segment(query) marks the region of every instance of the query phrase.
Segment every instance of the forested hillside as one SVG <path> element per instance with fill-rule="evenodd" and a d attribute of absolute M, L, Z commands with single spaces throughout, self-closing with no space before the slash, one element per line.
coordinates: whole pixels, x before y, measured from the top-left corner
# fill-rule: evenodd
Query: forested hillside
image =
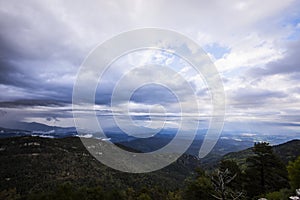
<path fill-rule="evenodd" d="M 161 170 L 145 174 L 132 174 L 120 172 L 107 167 L 91 156 L 78 138 L 74 137 L 55 139 L 36 137 L 13 137 L 0 139 L 0 199 L 156 199 L 235 199 L 256 199 L 260 197 L 273 197 L 271 199 L 281 199 L 294 194 L 295 189 L 300 188 L 298 177 L 300 158 L 296 159 L 300 154 L 299 150 L 300 140 L 295 140 L 272 147 L 267 143 L 256 143 L 253 148 L 242 151 L 228 154 L 210 170 L 204 171 L 199 159 L 193 156 L 185 154 L 173 164 Z M 120 146 L 131 151 L 128 147 Z"/>

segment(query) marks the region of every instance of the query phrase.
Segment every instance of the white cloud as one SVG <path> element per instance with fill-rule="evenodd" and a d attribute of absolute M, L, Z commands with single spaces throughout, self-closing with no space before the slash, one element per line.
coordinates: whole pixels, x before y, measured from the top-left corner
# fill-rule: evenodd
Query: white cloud
<path fill-rule="evenodd" d="M 175 30 L 190 37 L 202 46 L 216 44 L 229 50 L 219 59 L 213 60 L 223 77 L 229 108 L 229 115 L 248 116 L 261 120 L 260 113 L 273 113 L 275 104 L 277 112 L 287 115 L 294 109 L 298 111 L 299 106 L 299 95 L 295 90 L 294 86 L 299 84 L 299 80 L 290 78 L 288 74 L 271 75 L 266 77 L 257 73 L 257 77 L 250 76 L 246 73 L 249 68 L 265 67 L 268 63 L 281 60 L 292 47 L 286 45 L 288 37 L 299 30 L 299 22 L 291 26 L 289 21 L 297 15 L 299 2 L 291 0 L 283 1 L 275 1 L 269 0 L 262 2 L 258 0 L 246 1 L 231 0 L 227 1 L 191 1 L 187 2 L 179 1 L 142 1 L 138 0 L 118 1 L 62 1 L 58 0 L 50 1 L 29 1 L 23 2 L 13 1 L 0 1 L 0 38 L 3 43 L 0 51 L 3 56 L 2 63 L 12 59 L 17 72 L 24 77 L 25 84 L 14 85 L 17 81 L 8 81 L 0 75 L 0 89 L 7 96 L 0 96 L 1 101 L 18 99 L 23 97 L 34 98 L 56 98 L 61 97 L 57 94 L 67 93 L 56 88 L 66 87 L 71 91 L 75 75 L 80 64 L 88 53 L 100 43 L 121 32 L 144 27 L 157 27 Z M 105 82 L 105 87 L 111 89 L 111 83 L 132 66 L 147 64 L 164 64 L 175 67 L 195 88 L 197 92 L 207 96 L 201 77 L 190 72 L 185 64 L 173 57 L 163 53 L 136 52 L 136 53 L 118 61 L 116 71 L 111 71 L 110 76 Z M 270 103 L 255 107 L 247 104 L 242 98 L 234 99 L 235 92 L 242 88 L 254 97 L 262 91 L 271 91 L 270 96 L 282 92 L 289 95 L 279 98 L 269 98 Z M 193 110 L 187 94 L 179 80 L 170 78 L 166 81 L 175 87 L 179 94 L 186 97 L 184 103 L 192 114 Z M 159 73 L 151 74 L 145 71 L 129 81 L 127 86 L 132 86 L 141 80 L 154 75 L 159 77 Z M 208 114 L 211 110 L 207 97 L 197 101 Z M 169 107 L 172 111 L 176 110 L 176 105 L 170 102 Z M 70 93 L 62 99 L 70 102 Z M 8 72 L 3 70 L 3 76 L 10 77 Z M 86 79 L 90 79 L 96 74 L 88 74 Z M 213 49 L 209 54 L 214 59 Z M 140 108 L 148 105 L 140 103 Z M 37 85 L 33 90 L 31 83 Z M 44 90 L 37 90 L 41 86 Z"/>

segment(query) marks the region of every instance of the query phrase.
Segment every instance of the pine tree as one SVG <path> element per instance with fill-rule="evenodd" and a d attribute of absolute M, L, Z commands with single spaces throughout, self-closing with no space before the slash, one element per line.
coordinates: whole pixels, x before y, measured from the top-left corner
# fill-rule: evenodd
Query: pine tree
<path fill-rule="evenodd" d="M 212 177 L 212 181 L 215 191 L 216 192 L 212 195 L 215 199 L 222 200 L 234 200 L 243 199 L 243 192 L 239 191 L 235 191 L 231 188 L 229 186 L 232 181 L 236 178 L 237 174 L 232 174 L 227 167 L 224 171 L 218 170 L 214 173 Z"/>
<path fill-rule="evenodd" d="M 248 193 L 248 196 L 254 196 L 262 194 L 266 194 L 268 192 L 279 190 L 279 189 L 288 187 L 287 172 L 285 166 L 279 158 L 274 154 L 271 146 L 265 142 L 260 143 L 255 143 L 253 149 L 254 156 L 249 157 L 247 160 L 246 178 L 247 176 L 246 185 L 246 189 Z"/>
<path fill-rule="evenodd" d="M 294 162 L 290 162 L 287 168 L 288 172 L 289 180 L 290 180 L 290 184 L 292 188 L 292 189 L 296 189 L 300 188 L 300 155 Z"/>
<path fill-rule="evenodd" d="M 228 170 L 228 175 L 232 177 L 235 176 L 235 177 L 229 184 L 228 182 L 228 187 L 235 191 L 242 191 L 242 172 L 240 168 L 237 163 L 233 160 L 221 160 L 220 164 L 219 165 L 219 170 L 225 172 L 223 171 Z"/>
<path fill-rule="evenodd" d="M 185 188 L 183 197 L 187 200 L 196 200 L 201 199 L 212 200 L 214 199 L 212 195 L 214 192 L 212 184 L 210 179 L 205 173 L 205 172 L 200 169 L 197 169 L 197 178 L 194 180 L 188 180 L 186 184 L 187 184 L 186 188 Z"/>

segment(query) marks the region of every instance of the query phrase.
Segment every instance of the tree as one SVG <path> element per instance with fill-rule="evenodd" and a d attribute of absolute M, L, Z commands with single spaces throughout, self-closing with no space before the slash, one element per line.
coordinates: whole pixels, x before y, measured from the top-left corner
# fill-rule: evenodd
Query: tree
<path fill-rule="evenodd" d="M 242 191 L 242 172 L 240 168 L 236 162 L 232 160 L 221 160 L 221 162 L 219 164 L 219 170 L 223 172 L 225 172 L 225 170 L 228 170 L 228 175 L 232 177 L 235 176 L 235 177 L 229 184 L 228 182 L 228 187 L 235 191 Z"/>
<path fill-rule="evenodd" d="M 141 193 L 137 198 L 137 200 L 151 200 L 151 199 L 149 195 L 145 193 Z"/>
<path fill-rule="evenodd" d="M 292 189 L 296 189 L 300 188 L 300 156 L 293 162 L 289 162 L 289 165 L 287 166 L 289 181 L 290 179 L 290 187 L 291 185 Z"/>
<path fill-rule="evenodd" d="M 174 192 L 170 191 L 169 191 L 167 196 L 167 200 L 182 200 L 181 191 L 179 190 L 177 191 L 172 191 Z"/>
<path fill-rule="evenodd" d="M 20 196 L 21 195 L 17 194 L 16 188 L 12 188 L 12 189 L 5 190 L 0 192 L 0 199 L 5 200 L 16 200 L 20 198 Z"/>
<path fill-rule="evenodd" d="M 253 149 L 254 155 L 248 158 L 246 162 L 247 162 L 246 176 L 246 190 L 249 196 L 253 197 L 261 194 L 265 194 L 268 192 L 272 192 L 284 188 L 288 187 L 288 183 L 286 167 L 278 157 L 274 154 L 271 146 L 265 142 L 260 143 L 255 143 Z"/>
<path fill-rule="evenodd" d="M 240 191 L 235 191 L 229 187 L 229 184 L 236 178 L 237 174 L 232 174 L 227 167 L 224 171 L 218 170 L 215 173 L 212 177 L 212 182 L 214 186 L 215 190 L 215 194 L 213 194 L 213 197 L 219 200 L 225 200 L 229 199 L 233 200 L 242 199 L 242 197 L 243 193 Z"/>
<path fill-rule="evenodd" d="M 214 192 L 212 184 L 210 178 L 207 176 L 206 176 L 205 172 L 199 169 L 197 171 L 198 174 L 195 180 L 187 180 L 187 185 L 184 192 L 184 199 L 191 200 L 196 200 L 201 199 L 210 200 L 214 199 L 212 195 Z"/>
<path fill-rule="evenodd" d="M 289 189 L 285 188 L 286 189 L 282 189 L 279 191 L 277 191 L 266 194 L 266 199 L 275 200 L 283 200 L 290 199 L 288 198 L 294 194 L 294 192 Z"/>

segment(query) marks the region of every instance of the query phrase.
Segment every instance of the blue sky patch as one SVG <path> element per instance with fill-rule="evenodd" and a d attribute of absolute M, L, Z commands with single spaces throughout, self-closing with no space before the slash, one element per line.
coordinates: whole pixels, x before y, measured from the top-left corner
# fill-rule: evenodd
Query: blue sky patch
<path fill-rule="evenodd" d="M 223 57 L 223 55 L 230 52 L 230 49 L 227 47 L 223 47 L 216 43 L 212 43 L 212 44 L 207 45 L 204 47 L 203 48 L 206 52 L 211 54 L 217 59 L 219 59 Z"/>

